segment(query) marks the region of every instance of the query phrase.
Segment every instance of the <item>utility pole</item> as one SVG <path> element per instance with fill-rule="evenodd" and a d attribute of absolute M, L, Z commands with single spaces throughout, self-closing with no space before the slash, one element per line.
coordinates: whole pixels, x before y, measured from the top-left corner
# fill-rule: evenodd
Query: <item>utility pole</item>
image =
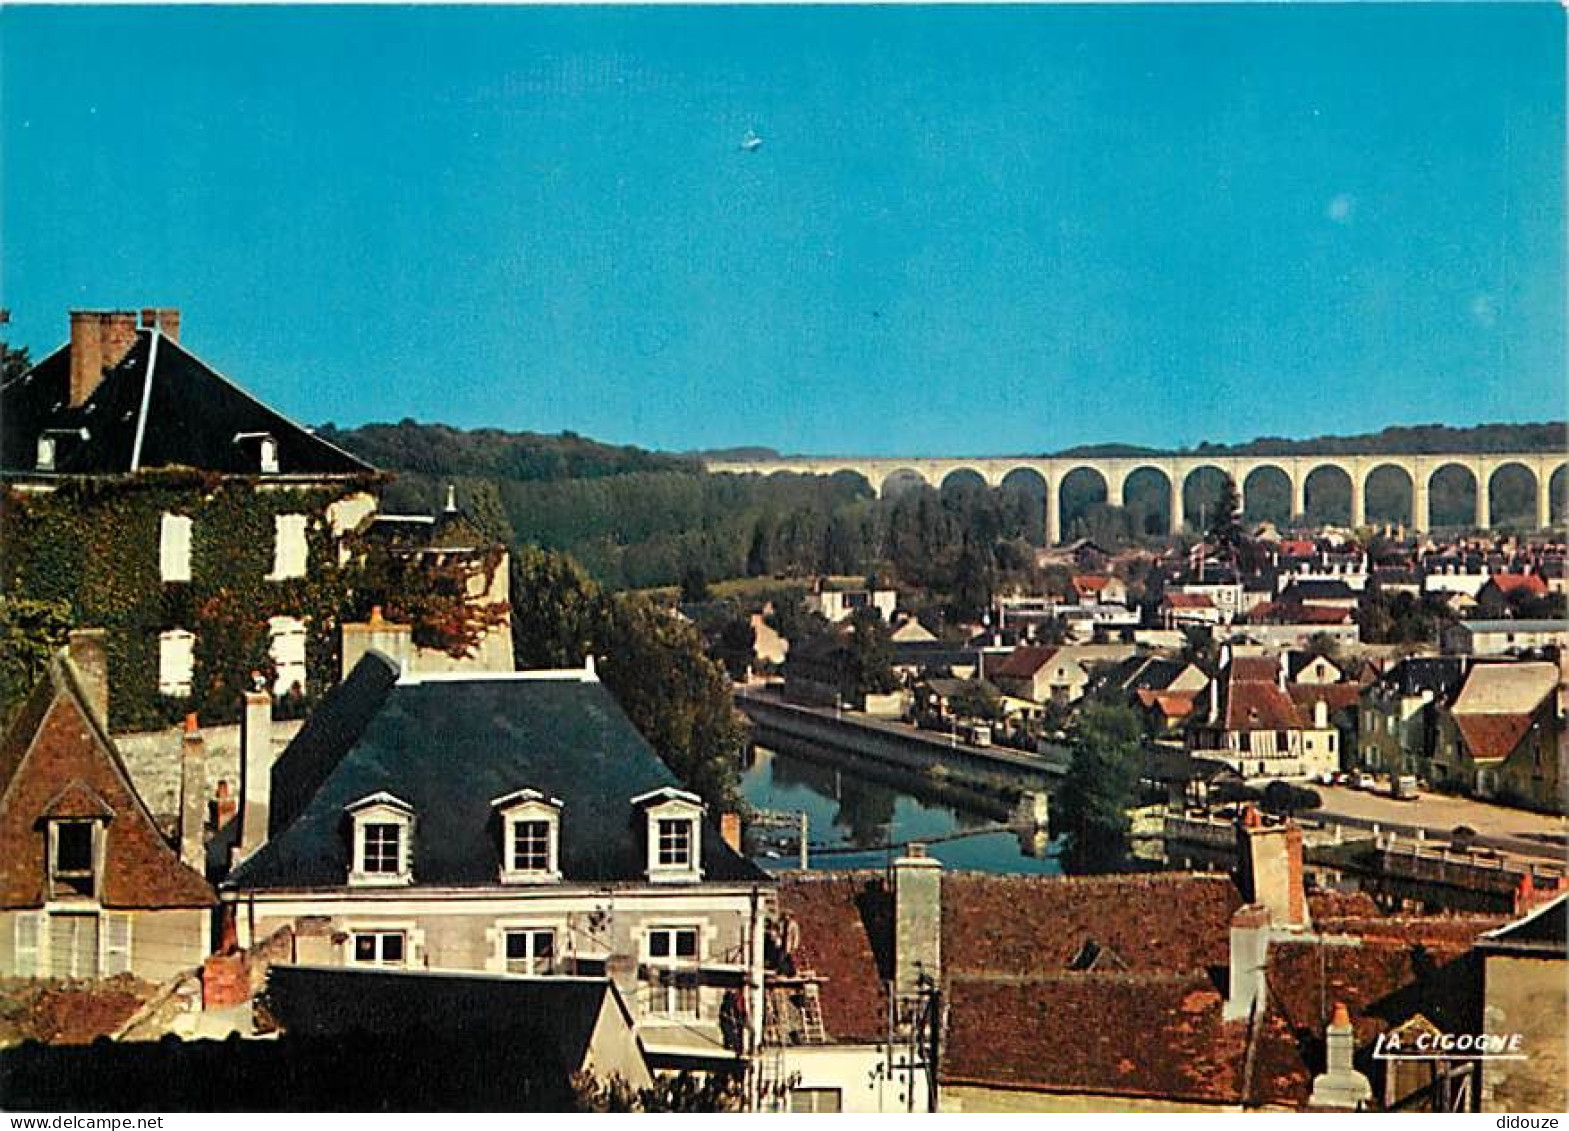
<path fill-rule="evenodd" d="M 803 871 L 808 869 L 809 859 L 808 839 L 809 831 L 809 820 L 807 811 L 803 809 L 799 811 L 799 847 L 800 867 Z"/>

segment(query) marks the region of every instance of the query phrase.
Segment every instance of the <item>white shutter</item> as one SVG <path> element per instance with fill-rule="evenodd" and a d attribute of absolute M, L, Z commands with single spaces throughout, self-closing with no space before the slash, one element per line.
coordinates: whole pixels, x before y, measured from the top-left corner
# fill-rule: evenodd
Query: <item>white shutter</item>
<path fill-rule="evenodd" d="M 192 520 L 187 516 L 163 514 L 160 533 L 160 569 L 162 580 L 166 582 L 187 582 L 191 580 L 191 540 Z"/>
<path fill-rule="evenodd" d="M 303 691 L 306 684 L 306 665 L 307 647 L 306 626 L 297 617 L 279 616 L 268 619 L 271 638 L 270 653 L 276 667 L 276 676 L 273 690 L 275 695 L 286 695 L 294 684 L 298 683 Z"/>
<path fill-rule="evenodd" d="M 178 697 L 190 696 L 194 667 L 194 635 L 182 629 L 172 629 L 159 634 L 159 689 L 161 694 Z"/>
<path fill-rule="evenodd" d="M 132 922 L 131 915 L 127 913 L 109 913 L 104 916 L 102 939 L 103 948 L 100 966 L 104 977 L 131 972 L 131 944 Z"/>
<path fill-rule="evenodd" d="M 15 974 L 20 977 L 39 977 L 40 938 L 43 918 L 41 913 L 23 913 L 15 917 Z"/>
<path fill-rule="evenodd" d="M 307 516 L 299 514 L 275 515 L 275 553 L 273 570 L 268 580 L 281 580 L 306 577 L 307 572 L 308 550 L 307 536 Z"/>

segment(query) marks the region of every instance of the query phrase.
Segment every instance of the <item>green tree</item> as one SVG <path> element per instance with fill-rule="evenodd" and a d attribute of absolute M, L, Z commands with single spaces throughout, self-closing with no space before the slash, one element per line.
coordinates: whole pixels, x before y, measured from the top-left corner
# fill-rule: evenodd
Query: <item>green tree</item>
<path fill-rule="evenodd" d="M 1242 523 L 1242 506 L 1236 483 L 1227 473 L 1223 478 L 1220 495 L 1215 506 L 1215 511 L 1206 533 L 1207 538 L 1211 545 L 1235 555 L 1241 547 L 1244 539 Z"/>
<path fill-rule="evenodd" d="M 845 643 L 841 684 L 848 698 L 857 700 L 868 694 L 884 694 L 897 690 L 898 682 L 892 666 L 892 647 L 888 629 L 878 611 L 864 606 L 853 613 L 850 621 L 851 631 Z"/>
<path fill-rule="evenodd" d="M 1065 836 L 1063 863 L 1066 870 L 1077 873 L 1114 870 L 1122 866 L 1128 853 L 1129 810 L 1137 801 L 1142 763 L 1142 727 L 1138 714 L 1128 706 L 1099 704 L 1088 707 L 1080 717 L 1073 744 L 1071 764 L 1052 805 L 1053 830 Z"/>
<path fill-rule="evenodd" d="M 987 721 L 998 721 L 1003 717 L 1004 709 L 1001 695 L 991 684 L 975 679 L 970 679 L 948 699 L 950 708 L 957 716 Z"/>
<path fill-rule="evenodd" d="M 63 600 L 37 600 L 0 595 L 0 730 L 9 725 L 14 711 L 46 671 L 52 655 L 63 644 L 72 625 L 70 604 Z"/>
<path fill-rule="evenodd" d="M 680 581 L 680 599 L 683 604 L 698 604 L 708 602 L 712 597 L 706 572 L 702 566 L 694 563 L 684 567 Z"/>
<path fill-rule="evenodd" d="M 31 367 L 30 353 L 27 347 L 13 348 L 4 341 L 0 341 L 0 381 L 8 381 L 28 371 Z"/>
<path fill-rule="evenodd" d="M 596 657 L 600 677 L 637 729 L 684 784 L 717 808 L 732 808 L 739 799 L 737 767 L 746 736 L 745 724 L 735 710 L 724 671 L 706 655 L 699 631 L 638 594 L 607 594 L 566 555 L 526 547 L 518 556 L 513 575 L 514 655 L 519 668 L 579 666 L 590 653 Z"/>

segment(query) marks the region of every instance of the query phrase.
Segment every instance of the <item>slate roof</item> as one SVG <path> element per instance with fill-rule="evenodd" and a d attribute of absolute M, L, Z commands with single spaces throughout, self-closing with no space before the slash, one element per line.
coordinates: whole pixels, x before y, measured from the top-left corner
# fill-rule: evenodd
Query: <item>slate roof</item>
<path fill-rule="evenodd" d="M 1294 581 L 1281 592 L 1279 599 L 1286 604 L 1318 601 L 1357 601 L 1360 595 L 1343 581 L 1310 579 Z"/>
<path fill-rule="evenodd" d="M 276 763 L 273 776 L 275 818 L 269 842 L 234 871 L 225 887 L 244 889 L 342 888 L 351 862 L 344 807 L 380 791 L 390 792 L 415 810 L 413 852 L 414 885 L 491 886 L 498 884 L 501 838 L 491 802 L 518 789 L 531 788 L 562 801 L 559 865 L 564 883 L 646 883 L 646 842 L 642 815 L 631 799 L 679 783 L 629 721 L 607 689 L 588 673 L 518 673 L 430 678 L 398 683 L 394 663 L 373 651 L 327 697 Z M 724 843 L 712 821 L 704 819 L 702 862 L 704 880 L 752 883 L 765 875 Z"/>
<path fill-rule="evenodd" d="M 52 659 L 47 675 L 37 684 L 0 742 L 0 909 L 38 908 L 46 904 L 46 847 L 40 821 L 52 817 L 107 817 L 100 900 L 103 907 L 114 909 L 205 908 L 217 903 L 214 891 L 200 874 L 182 863 L 176 850 L 165 840 L 137 792 L 113 742 L 88 710 L 70 661 L 61 652 Z"/>
<path fill-rule="evenodd" d="M 1540 954 L 1569 959 L 1569 894 L 1563 894 L 1539 906 L 1521 918 L 1485 933 L 1478 943 L 1480 949 L 1490 952 Z"/>
<path fill-rule="evenodd" d="M 88 430 L 89 439 L 62 441 L 57 451 L 54 475 L 123 474 L 146 468 L 181 466 L 230 474 L 260 474 L 256 443 L 235 442 L 240 433 L 267 433 L 277 442 L 280 476 L 354 476 L 374 473 L 375 468 L 304 429 L 228 380 L 173 339 L 155 331 L 139 330 L 130 352 L 112 367 L 83 406 L 69 407 L 70 345 L 61 346 L 31 369 L 0 387 L 0 469 L 9 474 L 49 475 L 36 469 L 37 440 L 44 430 Z"/>
<path fill-rule="evenodd" d="M 1424 691 L 1431 691 L 1436 698 L 1446 696 L 1462 682 L 1467 665 L 1465 659 L 1460 657 L 1409 657 L 1402 660 L 1378 679 L 1377 686 L 1380 691 L 1395 692 L 1404 697 L 1418 696 Z"/>

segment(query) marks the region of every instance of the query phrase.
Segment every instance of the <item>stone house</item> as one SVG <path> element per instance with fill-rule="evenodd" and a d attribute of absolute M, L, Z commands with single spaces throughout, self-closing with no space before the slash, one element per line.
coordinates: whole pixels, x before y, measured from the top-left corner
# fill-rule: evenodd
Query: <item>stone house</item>
<path fill-rule="evenodd" d="M 1425 775 L 1436 787 L 1455 789 L 1484 798 L 1502 800 L 1549 812 L 1566 812 L 1565 788 L 1569 781 L 1566 769 L 1565 722 L 1560 699 L 1559 664 L 1542 662 L 1480 663 L 1473 665 L 1452 701 L 1439 711 L 1436 737 Z"/>
<path fill-rule="evenodd" d="M 1370 770 L 1395 773 L 1427 773 L 1437 731 L 1437 716 L 1440 705 L 1461 685 L 1468 663 L 1460 657 L 1409 657 L 1401 660 L 1360 692 L 1357 762 Z"/>
<path fill-rule="evenodd" d="M 401 674 L 393 662 L 372 651 L 328 696 L 273 766 L 247 765 L 238 864 L 219 891 L 241 947 L 249 948 L 286 928 L 292 937 L 290 961 L 301 964 L 609 979 L 631 1008 L 641 1044 L 655 1064 L 734 1064 L 761 1013 L 762 922 L 770 883 L 738 850 L 734 818 L 725 839 L 699 799 L 683 790 L 589 669 L 550 672 Z M 744 1034 L 724 1032 L 726 1010 L 755 1019 Z M 270 745 L 259 735 L 250 748 L 265 752 Z M 267 725 L 263 699 L 255 727 Z"/>
<path fill-rule="evenodd" d="M 1483 1031 L 1492 1034 L 1520 1034 L 1525 1059 L 1489 1059 L 1482 1062 L 1480 1108 L 1483 1112 L 1564 1111 L 1569 1107 L 1569 982 L 1565 964 L 1569 957 L 1569 895 L 1558 894 L 1526 908 L 1519 919 L 1485 933 L 1477 943 L 1483 967 L 1484 997 Z"/>
<path fill-rule="evenodd" d="M 373 513 L 382 477 L 375 469 L 283 416 L 220 374 L 181 343 L 179 311 L 73 311 L 68 341 L 0 389 L 0 469 L 9 546 L 0 583 L 19 595 L 68 599 L 79 622 L 104 625 L 117 683 L 115 730 L 151 727 L 181 714 L 206 686 L 234 674 L 216 671 L 226 663 L 266 668 L 275 696 L 304 695 L 337 678 L 320 640 L 331 611 L 313 607 L 309 583 L 342 564 L 341 541 Z M 238 615 L 264 642 L 256 655 L 241 657 L 204 648 L 204 632 L 221 632 L 213 599 L 238 587 L 247 592 Z M 107 579 L 92 568 L 86 547 L 116 557 L 118 569 Z"/>
<path fill-rule="evenodd" d="M 0 973 L 6 976 L 92 979 L 124 974 L 157 983 L 199 966 L 209 949 L 215 894 L 203 875 L 203 818 L 206 801 L 199 742 L 189 742 L 182 760 L 187 772 L 183 814 L 177 845 L 167 840 L 140 798 L 108 732 L 108 670 L 101 632 L 77 631 L 67 649 L 56 655 L 0 741 Z"/>
<path fill-rule="evenodd" d="M 1195 754 L 1225 762 L 1247 779 L 1308 778 L 1339 768 L 1340 735 L 1330 718 L 1330 706 L 1322 700 L 1314 701 L 1307 711 L 1300 709 L 1288 691 L 1286 659 L 1227 655 L 1221 672 L 1209 682 L 1208 695 L 1199 697 L 1202 705 L 1188 728 L 1188 748 Z"/>

